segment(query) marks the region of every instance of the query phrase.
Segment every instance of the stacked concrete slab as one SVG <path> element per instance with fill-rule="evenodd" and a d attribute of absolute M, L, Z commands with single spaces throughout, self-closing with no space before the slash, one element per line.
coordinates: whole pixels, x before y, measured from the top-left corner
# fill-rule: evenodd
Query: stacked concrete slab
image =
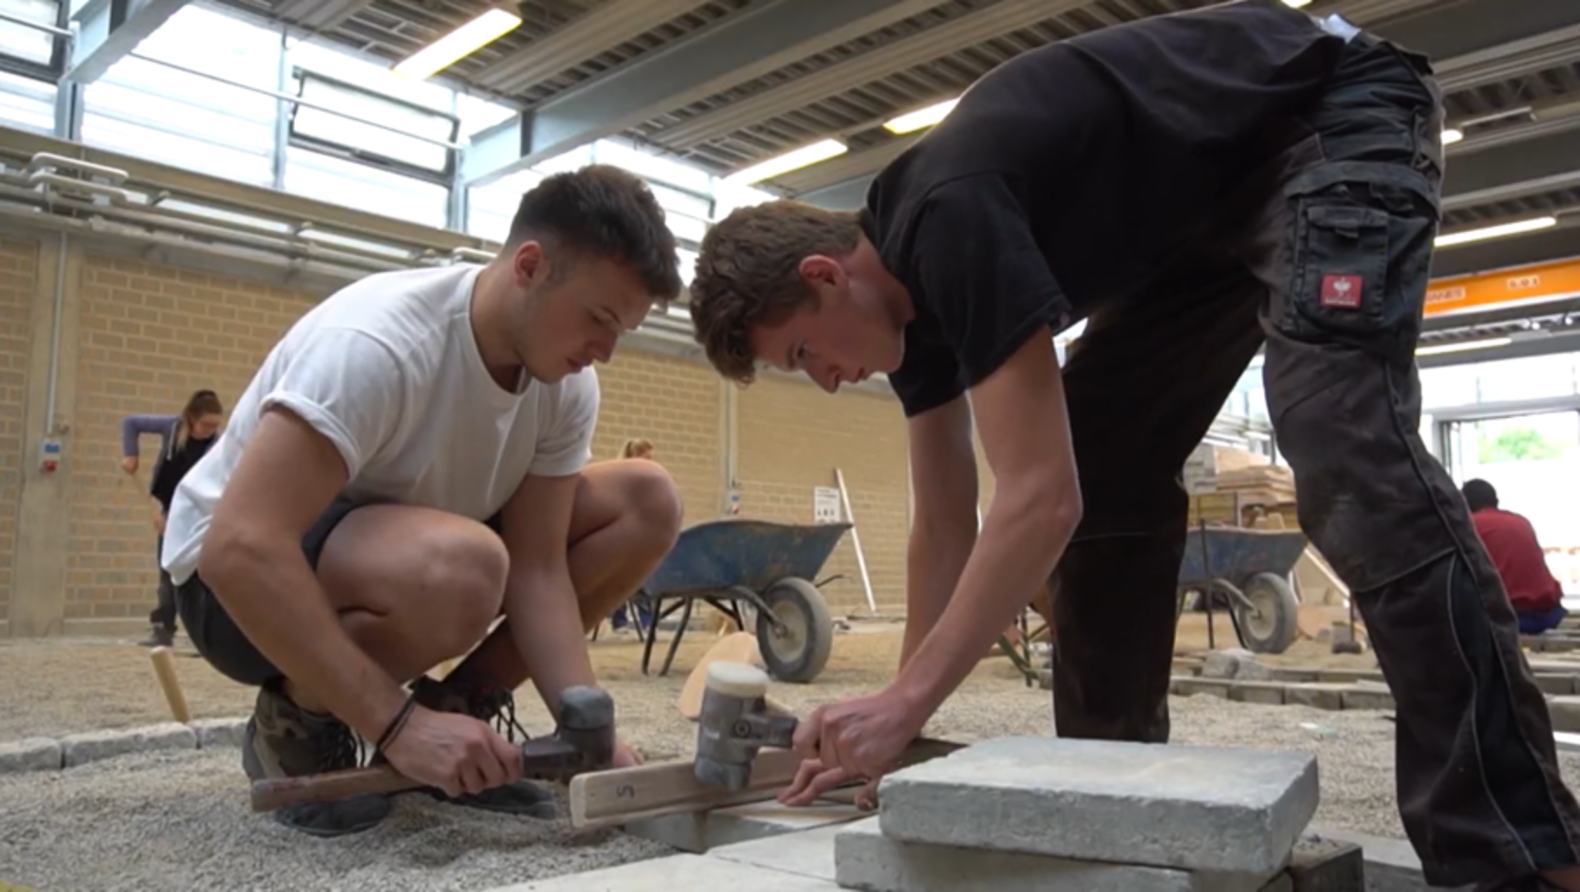
<path fill-rule="evenodd" d="M 890 775 L 881 785 L 879 816 L 848 824 L 835 834 L 836 881 L 841 887 L 879 892 L 935 892 L 979 889 L 1102 892 L 1253 892 L 1294 889 L 1298 871 L 1336 855 L 1295 850 L 1318 805 L 1318 766 L 1311 755 L 1236 748 L 1213 748 L 1039 738 L 1005 738 L 989 741 Z M 1354 882 L 1325 888 L 1358 892 L 1362 887 L 1359 851 L 1350 853 Z"/>

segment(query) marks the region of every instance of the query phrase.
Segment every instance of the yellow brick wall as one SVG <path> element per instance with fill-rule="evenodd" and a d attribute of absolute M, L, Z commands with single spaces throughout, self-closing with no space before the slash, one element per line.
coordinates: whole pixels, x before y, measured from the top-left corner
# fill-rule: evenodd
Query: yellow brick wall
<path fill-rule="evenodd" d="M 230 407 L 277 338 L 323 295 L 90 253 L 82 270 L 80 340 L 76 353 L 77 393 L 70 448 L 74 468 L 70 493 L 66 615 L 68 619 L 140 619 L 152 609 L 157 575 L 147 486 L 159 440 L 152 435 L 142 438 L 143 463 L 135 482 L 120 471 L 120 420 L 131 413 L 176 414 L 192 390 L 208 386 Z M 845 470 L 877 600 L 891 609 L 903 604 L 907 495 L 903 420 L 893 399 L 863 395 L 829 396 L 798 382 L 766 380 L 739 394 L 739 461 L 744 515 L 809 523 L 814 485 L 832 485 L 835 465 Z M 657 458 L 676 478 L 685 500 L 687 526 L 719 517 L 722 464 L 720 425 L 723 397 L 718 378 L 706 366 L 623 347 L 612 364 L 599 370 L 604 402 L 594 446 L 595 460 L 615 458 L 627 438 L 645 437 L 655 442 Z M 22 378 L 27 358 L 25 337 L 0 340 L 1 459 L 8 463 L 0 494 L 0 549 L 10 549 L 9 524 L 13 524 Z M 26 314 L 31 294 L 31 247 L 1 244 L 0 319 Z M 849 536 L 824 569 L 847 576 L 825 590 L 837 613 L 865 610 L 865 599 Z M 10 574 L 9 554 L 4 554 L 0 574 Z"/>
<path fill-rule="evenodd" d="M 147 489 L 160 438 L 146 435 L 140 441 L 142 460 L 135 482 L 120 470 L 120 421 L 130 413 L 177 414 L 194 389 L 214 389 L 228 410 L 245 388 L 259 363 L 290 324 L 316 302 L 320 295 L 124 259 L 89 255 L 82 271 L 80 339 L 77 355 L 77 392 L 72 449 L 74 467 L 71 491 L 66 617 L 70 619 L 145 616 L 153 607 L 157 573 L 155 559 L 156 544 Z"/>
<path fill-rule="evenodd" d="M 879 610 L 891 613 L 904 605 L 905 545 L 908 527 L 907 457 L 904 420 L 893 398 L 859 393 L 826 394 L 809 385 L 763 376 L 739 395 L 738 471 L 743 516 L 798 523 L 812 523 L 814 486 L 835 486 L 835 467 L 843 472 Z M 821 575 L 843 574 L 843 578 L 822 589 L 836 615 L 868 611 L 851 534 L 845 535 Z"/>
<path fill-rule="evenodd" d="M 611 364 L 598 368 L 601 394 L 600 416 L 593 446 L 594 461 L 617 459 L 626 441 L 633 438 L 646 438 L 654 443 L 654 458 L 667 469 L 679 485 L 685 504 L 685 524 L 689 526 L 718 518 L 720 501 L 720 435 L 721 393 L 717 376 L 702 365 L 621 347 Z"/>
<path fill-rule="evenodd" d="M 28 450 L 23 428 L 31 319 L 38 255 L 38 244 L 0 238 L 0 621 L 7 618 L 12 585 L 17 516 L 23 465 Z"/>

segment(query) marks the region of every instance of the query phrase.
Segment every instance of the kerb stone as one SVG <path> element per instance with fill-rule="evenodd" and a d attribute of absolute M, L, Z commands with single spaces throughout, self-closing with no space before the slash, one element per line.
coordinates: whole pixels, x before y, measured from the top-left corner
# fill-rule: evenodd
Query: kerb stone
<path fill-rule="evenodd" d="M 239 747 L 243 744 L 247 719 L 243 718 L 197 719 L 189 724 L 196 735 L 197 746 L 202 749 L 221 747 Z"/>
<path fill-rule="evenodd" d="M 197 745 L 196 733 L 188 725 L 172 722 L 157 725 L 83 733 L 66 737 L 61 740 L 64 766 L 68 768 L 129 753 L 168 749 L 194 749 Z"/>
<path fill-rule="evenodd" d="M 1189 696 L 1201 694 L 1226 698 L 1233 683 L 1231 679 L 1222 679 L 1188 676 L 1176 676 L 1171 678 L 1170 693 L 1179 696 Z"/>
<path fill-rule="evenodd" d="M 1362 850 L 1358 845 L 1308 835 L 1296 844 L 1286 874 L 1291 880 L 1291 892 L 1366 892 L 1365 864 Z"/>
<path fill-rule="evenodd" d="M 1547 700 L 1549 712 L 1554 730 L 1569 732 L 1580 732 L 1580 696 L 1548 696 Z"/>
<path fill-rule="evenodd" d="M 0 774 L 61 769 L 63 762 L 62 750 L 59 742 L 50 738 L 25 738 L 17 741 L 0 744 Z"/>
<path fill-rule="evenodd" d="M 1072 860 L 1038 855 L 903 842 L 883 835 L 880 818 L 870 818 L 839 827 L 835 835 L 836 879 L 840 887 L 878 892 L 1261 892 L 1266 877 L 1228 876 L 1135 865 Z"/>
<path fill-rule="evenodd" d="M 1289 705 L 1301 705 L 1325 710 L 1340 711 L 1344 706 L 1344 692 L 1350 688 L 1350 684 L 1324 683 L 1289 684 L 1285 691 L 1285 702 Z"/>
<path fill-rule="evenodd" d="M 903 841 L 1188 870 L 1252 874 L 1268 879 L 1284 866 L 1297 839 L 1317 810 L 1319 772 L 1313 755 L 1242 748 L 1185 746 L 1070 739 L 1014 737 L 986 741 L 885 776 L 879 791 L 881 825 L 884 835 Z"/>
<path fill-rule="evenodd" d="M 1250 681 L 1237 679 L 1231 687 L 1229 695 L 1231 700 L 1248 703 L 1270 705 L 1284 705 L 1286 701 L 1286 683 L 1271 681 Z"/>
<path fill-rule="evenodd" d="M 1368 686 L 1355 685 L 1348 688 L 1344 691 L 1342 696 L 1345 710 L 1391 710 L 1395 708 L 1395 700 L 1390 691 L 1385 688 L 1376 688 Z"/>

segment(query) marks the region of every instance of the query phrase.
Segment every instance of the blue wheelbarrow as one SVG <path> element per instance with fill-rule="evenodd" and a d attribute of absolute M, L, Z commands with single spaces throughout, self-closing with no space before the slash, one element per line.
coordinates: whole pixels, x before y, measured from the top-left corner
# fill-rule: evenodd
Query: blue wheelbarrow
<path fill-rule="evenodd" d="M 682 613 L 659 675 L 667 675 L 696 600 L 702 600 L 731 618 L 744 631 L 741 602 L 755 609 L 755 631 L 766 669 L 773 678 L 790 683 L 809 683 L 824 669 L 831 653 L 834 630 L 832 615 L 819 588 L 840 576 L 813 581 L 851 523 L 796 525 L 738 518 L 699 524 L 684 530 L 668 555 L 632 598 L 638 602 L 638 616 L 647 615 L 642 670 L 647 675 L 659 621 L 678 611 Z"/>
<path fill-rule="evenodd" d="M 1282 653 L 1298 638 L 1298 598 L 1287 581 L 1309 542 L 1301 530 L 1265 530 L 1230 527 L 1201 526 L 1188 532 L 1179 576 L 1177 616 L 1182 613 L 1189 594 L 1198 593 L 1197 606 L 1208 614 L 1209 647 L 1215 647 L 1212 618 L 1215 601 L 1226 607 L 1242 647 L 1256 653 Z"/>

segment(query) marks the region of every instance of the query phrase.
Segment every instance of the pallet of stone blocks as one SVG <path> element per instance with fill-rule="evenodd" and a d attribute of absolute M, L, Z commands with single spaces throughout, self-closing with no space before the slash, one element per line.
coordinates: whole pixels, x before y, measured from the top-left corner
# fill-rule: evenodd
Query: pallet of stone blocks
<path fill-rule="evenodd" d="M 1359 848 L 1302 838 L 1319 802 L 1317 764 L 1312 755 L 1237 748 L 1215 748 L 1039 738 L 1000 738 L 888 775 L 879 789 L 879 815 L 846 825 L 835 834 L 835 879 L 840 887 L 878 892 L 943 892 L 949 890 L 1076 892 L 1363 892 L 1364 868 Z"/>

